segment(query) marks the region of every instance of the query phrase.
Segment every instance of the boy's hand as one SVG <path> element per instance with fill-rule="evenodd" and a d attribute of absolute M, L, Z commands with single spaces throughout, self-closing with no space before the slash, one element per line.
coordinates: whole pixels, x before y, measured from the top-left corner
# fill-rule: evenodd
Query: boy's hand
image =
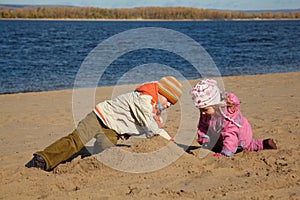
<path fill-rule="evenodd" d="M 163 128 L 163 124 L 161 123 L 160 116 L 156 115 L 153 116 L 153 117 L 157 124 L 159 128 Z"/>
<path fill-rule="evenodd" d="M 128 140 L 131 136 L 132 135 L 126 134 L 122 134 L 120 137 L 123 141 Z"/>

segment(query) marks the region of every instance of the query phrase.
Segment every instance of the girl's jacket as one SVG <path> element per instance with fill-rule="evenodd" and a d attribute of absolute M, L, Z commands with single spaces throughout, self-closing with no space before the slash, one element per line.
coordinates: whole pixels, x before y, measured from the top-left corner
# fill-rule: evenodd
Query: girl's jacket
<path fill-rule="evenodd" d="M 141 135 L 144 134 L 148 137 L 155 135 L 160 135 L 170 140 L 172 139 L 164 129 L 162 129 L 162 126 L 160 114 L 156 109 L 158 102 L 158 86 L 157 82 L 150 82 L 138 86 L 134 92 L 127 93 L 119 96 L 112 100 L 107 100 L 96 105 L 93 110 L 106 126 L 114 130 L 119 134 Z"/>
<path fill-rule="evenodd" d="M 240 148 L 247 150 L 250 148 L 252 140 L 252 130 L 250 125 L 247 120 L 242 114 L 238 106 L 240 105 L 238 98 L 232 93 L 225 94 L 231 104 L 231 107 L 226 106 L 222 108 L 223 114 L 220 111 L 215 114 L 211 116 L 200 114 L 200 118 L 198 126 L 198 142 L 201 144 L 207 141 L 207 135 L 210 137 L 219 137 L 218 144 L 222 149 L 221 153 L 227 156 L 233 156 L 234 153 L 236 153 L 237 149 Z"/>

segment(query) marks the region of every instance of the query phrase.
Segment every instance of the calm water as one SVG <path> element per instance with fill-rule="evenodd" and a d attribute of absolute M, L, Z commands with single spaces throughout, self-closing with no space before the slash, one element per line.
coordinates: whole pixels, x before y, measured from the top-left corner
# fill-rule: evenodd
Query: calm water
<path fill-rule="evenodd" d="M 33 91 L 41 91 L 73 88 L 75 77 L 83 61 L 94 48 L 104 40 L 118 33 L 131 29 L 143 27 L 161 27 L 171 29 L 182 33 L 194 39 L 209 53 L 219 70 L 222 76 L 235 75 L 242 75 L 300 71 L 300 21 L 231 21 L 225 22 L 221 21 L 205 22 L 131 22 L 72 21 L 0 21 L 0 94 Z M 173 66 L 188 79 L 194 79 L 200 77 L 185 59 L 168 52 L 157 49 L 140 49 L 142 50 L 127 53 L 113 62 L 109 68 L 110 70 L 104 74 L 98 86 L 115 84 L 122 75 L 133 67 L 149 63 L 158 63 L 169 66 Z M 138 76 L 143 78 L 144 74 L 136 74 Z"/>

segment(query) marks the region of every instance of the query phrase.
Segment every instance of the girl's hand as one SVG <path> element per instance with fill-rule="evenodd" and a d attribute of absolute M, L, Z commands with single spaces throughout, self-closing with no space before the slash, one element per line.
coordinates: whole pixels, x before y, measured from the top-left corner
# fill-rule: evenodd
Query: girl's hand
<path fill-rule="evenodd" d="M 216 157 L 225 156 L 223 154 L 219 153 L 214 153 L 213 156 Z"/>
<path fill-rule="evenodd" d="M 200 145 L 207 143 L 211 142 L 210 141 L 210 137 L 208 135 L 202 134 L 198 136 L 198 140 L 197 140 Z"/>

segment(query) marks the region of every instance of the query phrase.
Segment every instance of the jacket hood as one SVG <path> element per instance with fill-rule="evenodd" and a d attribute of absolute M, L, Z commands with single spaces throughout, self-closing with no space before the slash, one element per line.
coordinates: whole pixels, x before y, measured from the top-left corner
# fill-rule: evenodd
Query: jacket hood
<path fill-rule="evenodd" d="M 158 104 L 158 83 L 156 82 L 148 82 L 150 83 L 145 83 L 137 87 L 135 91 L 139 92 L 141 96 L 142 95 L 148 95 L 152 96 L 151 104 L 153 105 L 154 104 Z"/>

